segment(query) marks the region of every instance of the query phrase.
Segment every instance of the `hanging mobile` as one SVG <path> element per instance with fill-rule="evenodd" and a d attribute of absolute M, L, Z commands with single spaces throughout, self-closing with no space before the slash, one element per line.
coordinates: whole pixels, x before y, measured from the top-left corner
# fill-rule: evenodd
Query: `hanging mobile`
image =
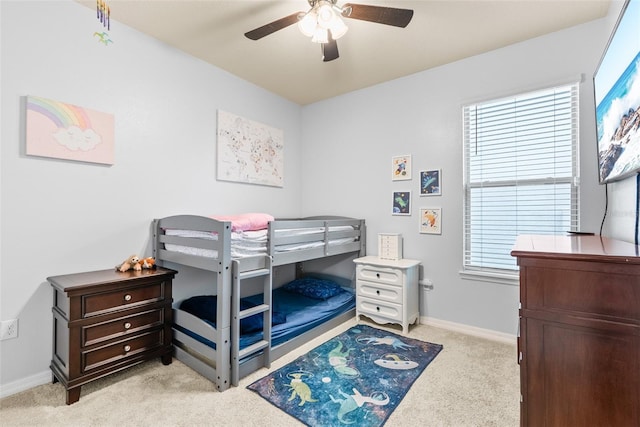
<path fill-rule="evenodd" d="M 96 0 L 96 14 L 97 18 L 105 29 L 110 30 L 110 8 L 104 0 Z M 95 31 L 93 35 L 94 37 L 98 37 L 100 42 L 106 46 L 110 43 L 113 43 L 108 33 L 104 31 L 100 32 Z"/>

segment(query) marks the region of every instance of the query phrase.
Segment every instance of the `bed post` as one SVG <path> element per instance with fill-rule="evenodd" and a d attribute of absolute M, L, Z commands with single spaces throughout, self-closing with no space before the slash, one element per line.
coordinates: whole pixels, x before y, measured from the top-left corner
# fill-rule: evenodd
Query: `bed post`
<path fill-rule="evenodd" d="M 304 272 L 303 263 L 301 262 L 296 262 L 295 265 L 295 278 L 298 279 L 303 277 L 304 276 Z"/>
<path fill-rule="evenodd" d="M 152 255 L 155 259 L 158 266 L 162 266 L 162 261 L 158 258 L 159 236 L 159 219 L 154 219 L 152 222 Z"/>
<path fill-rule="evenodd" d="M 231 304 L 232 285 L 231 252 L 231 222 L 224 222 L 223 230 L 220 232 L 219 241 L 225 242 L 218 259 L 220 264 L 218 272 L 217 283 L 217 330 L 216 371 L 217 387 L 219 391 L 224 391 L 230 387 L 231 379 Z"/>
<path fill-rule="evenodd" d="M 362 257 L 366 255 L 366 227 L 365 220 L 361 220 L 360 223 L 360 252 L 359 256 Z"/>

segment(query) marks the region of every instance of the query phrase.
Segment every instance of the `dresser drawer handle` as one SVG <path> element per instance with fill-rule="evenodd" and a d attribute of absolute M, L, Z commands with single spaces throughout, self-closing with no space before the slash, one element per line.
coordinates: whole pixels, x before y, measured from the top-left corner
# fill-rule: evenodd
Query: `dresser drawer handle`
<path fill-rule="evenodd" d="M 130 301 L 132 298 L 133 297 L 129 294 L 127 294 L 124 296 L 124 300 L 126 301 Z"/>
<path fill-rule="evenodd" d="M 131 346 L 129 345 L 125 345 L 124 347 L 124 351 L 127 352 L 129 352 L 131 350 Z"/>
<path fill-rule="evenodd" d="M 131 328 L 132 324 L 130 322 L 126 322 L 125 324 L 124 322 L 124 329 L 126 329 L 127 330 Z"/>
<path fill-rule="evenodd" d="M 380 295 L 380 290 L 376 290 L 376 294 L 379 295 Z"/>
<path fill-rule="evenodd" d="M 379 278 L 380 278 L 380 273 L 376 273 L 376 277 Z"/>
<path fill-rule="evenodd" d="M 376 307 L 376 310 L 379 311 L 380 311 L 380 307 Z"/>

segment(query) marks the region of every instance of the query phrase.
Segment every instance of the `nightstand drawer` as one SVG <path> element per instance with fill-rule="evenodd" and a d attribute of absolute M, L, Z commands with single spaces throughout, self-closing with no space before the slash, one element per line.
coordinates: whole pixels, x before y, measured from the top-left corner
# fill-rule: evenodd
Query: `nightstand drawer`
<path fill-rule="evenodd" d="M 82 339 L 81 346 L 86 347 L 92 345 L 122 336 L 133 334 L 157 326 L 162 325 L 164 321 L 164 309 L 156 309 L 121 318 L 107 322 L 89 325 L 82 327 Z"/>
<path fill-rule="evenodd" d="M 132 357 L 140 353 L 160 347 L 164 344 L 163 333 L 163 329 L 159 329 L 107 346 L 98 348 L 94 350 L 88 351 L 82 353 L 82 372 L 85 373 L 99 368 L 111 363 L 117 362 L 123 359 Z"/>
<path fill-rule="evenodd" d="M 358 279 L 393 285 L 402 285 L 403 281 L 403 277 L 402 270 L 391 268 L 377 267 L 369 265 L 357 265 L 356 270 L 356 278 Z"/>
<path fill-rule="evenodd" d="M 401 322 L 403 314 L 402 306 L 398 304 L 389 303 L 363 297 L 357 298 L 357 309 L 362 313 L 366 315 L 369 314 L 377 316 L 381 316 L 391 321 L 397 321 Z"/>
<path fill-rule="evenodd" d="M 88 317 L 106 313 L 107 312 L 125 309 L 131 306 L 138 305 L 145 303 L 150 303 L 164 299 L 164 282 L 158 282 L 143 286 L 118 290 L 113 292 L 97 293 L 91 294 L 83 297 L 82 308 L 83 317 Z"/>
<path fill-rule="evenodd" d="M 357 291 L 358 295 L 378 300 L 391 302 L 399 304 L 402 304 L 403 300 L 403 288 L 400 286 L 389 286 L 382 284 L 363 281 L 357 281 Z"/>

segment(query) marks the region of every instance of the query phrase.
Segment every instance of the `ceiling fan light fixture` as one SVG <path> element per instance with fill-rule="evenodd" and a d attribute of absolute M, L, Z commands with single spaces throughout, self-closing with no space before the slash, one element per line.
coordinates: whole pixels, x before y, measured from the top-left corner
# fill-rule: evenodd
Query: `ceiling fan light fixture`
<path fill-rule="evenodd" d="M 314 42 L 321 44 L 324 62 L 333 61 L 339 57 L 336 40 L 342 37 L 349 30 L 341 18 L 347 18 L 404 28 L 408 25 L 413 16 L 414 10 L 389 7 L 348 3 L 343 6 L 336 5 L 338 0 L 307 0 L 311 9 L 306 12 L 297 12 L 263 25 L 245 33 L 246 37 L 252 40 L 257 40 L 297 23 L 300 31 Z"/>
<path fill-rule="evenodd" d="M 331 34 L 333 39 L 336 40 L 343 36 L 348 30 L 348 27 L 338 15 L 335 15 L 330 27 Z"/>
<path fill-rule="evenodd" d="M 328 30 L 326 29 L 320 28 L 319 25 L 316 29 L 311 41 L 315 43 L 328 43 Z"/>
<path fill-rule="evenodd" d="M 325 29 L 329 29 L 336 16 L 334 11 L 330 3 L 325 1 L 321 1 L 316 7 L 317 13 L 317 25 Z"/>
<path fill-rule="evenodd" d="M 312 10 L 305 14 L 303 18 L 298 21 L 298 25 L 299 29 L 305 36 L 310 37 L 314 36 L 316 30 L 317 22 L 317 15 L 314 10 Z"/>
<path fill-rule="evenodd" d="M 341 18 L 342 9 L 336 6 L 333 2 L 325 0 L 320 0 L 312 3 L 312 9 L 299 19 L 298 24 L 299 30 L 306 36 L 312 38 L 312 42 L 317 43 L 327 43 L 329 36 L 328 31 L 331 31 L 332 40 L 336 40 L 341 37 L 347 32 L 348 28 Z"/>

